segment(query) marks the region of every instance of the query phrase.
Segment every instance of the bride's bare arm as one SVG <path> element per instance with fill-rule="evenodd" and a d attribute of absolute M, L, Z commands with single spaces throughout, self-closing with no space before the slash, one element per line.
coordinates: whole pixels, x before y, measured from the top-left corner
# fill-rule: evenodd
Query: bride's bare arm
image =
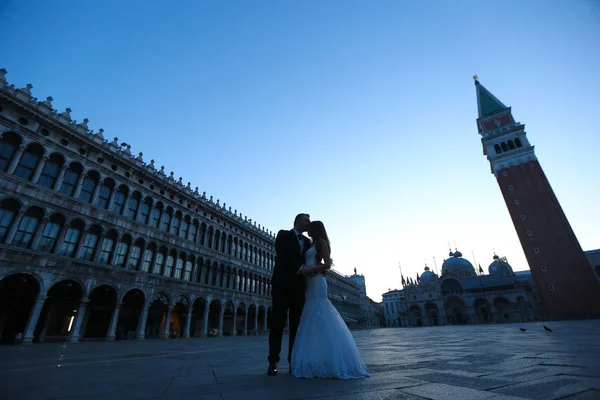
<path fill-rule="evenodd" d="M 323 272 L 331 268 L 330 248 L 325 240 L 321 240 L 321 254 L 323 262 L 318 264 L 313 267 L 305 267 L 299 272 L 305 275 L 309 275 Z"/>
<path fill-rule="evenodd" d="M 330 250 L 329 246 L 325 240 L 321 240 L 321 250 L 323 261 L 323 262 L 316 265 L 315 268 L 315 272 L 323 272 L 331 268 L 331 265 Z"/>

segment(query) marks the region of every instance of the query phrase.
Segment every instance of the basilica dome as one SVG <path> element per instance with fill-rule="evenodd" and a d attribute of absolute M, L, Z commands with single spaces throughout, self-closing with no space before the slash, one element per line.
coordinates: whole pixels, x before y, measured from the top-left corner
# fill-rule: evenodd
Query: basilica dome
<path fill-rule="evenodd" d="M 420 278 L 420 284 L 435 283 L 437 279 L 438 278 L 436 274 L 430 271 L 429 267 L 425 266 L 424 271 L 421 275 Z"/>
<path fill-rule="evenodd" d="M 462 257 L 462 253 L 457 251 L 453 253 L 450 251 L 450 258 L 445 260 L 442 266 L 442 275 L 451 274 L 461 277 L 467 277 L 476 276 L 475 270 L 472 264 L 467 260 Z"/>
<path fill-rule="evenodd" d="M 493 256 L 494 261 L 489 265 L 488 270 L 489 274 L 494 276 L 507 277 L 513 277 L 514 275 L 512 268 L 508 262 L 501 258 L 496 255 Z"/>

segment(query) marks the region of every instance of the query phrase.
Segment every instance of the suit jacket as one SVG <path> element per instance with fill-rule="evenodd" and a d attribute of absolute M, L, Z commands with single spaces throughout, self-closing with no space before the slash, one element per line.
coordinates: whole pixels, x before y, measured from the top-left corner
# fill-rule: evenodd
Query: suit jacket
<path fill-rule="evenodd" d="M 304 275 L 298 274 L 299 269 L 304 263 L 304 257 L 305 253 L 311 246 L 310 240 L 303 236 L 304 245 L 302 253 L 300 250 L 300 245 L 295 233 L 293 230 L 280 230 L 277 235 L 275 243 L 276 255 L 274 269 L 271 282 L 274 289 L 298 290 L 304 292 L 306 284 Z"/>

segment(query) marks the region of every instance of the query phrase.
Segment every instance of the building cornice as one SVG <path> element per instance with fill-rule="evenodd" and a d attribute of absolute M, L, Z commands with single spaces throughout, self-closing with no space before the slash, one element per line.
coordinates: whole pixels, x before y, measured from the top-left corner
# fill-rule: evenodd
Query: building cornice
<path fill-rule="evenodd" d="M 20 130 L 28 130 L 36 135 L 43 126 L 60 130 L 62 134 L 77 140 L 114 161 L 134 170 L 148 181 L 164 186 L 177 193 L 183 198 L 197 205 L 202 210 L 213 212 L 228 222 L 248 231 L 266 240 L 270 243 L 274 242 L 275 236 L 273 232 L 268 230 L 239 213 L 231 211 L 231 207 L 227 208 L 225 203 L 221 204 L 219 200 L 214 201 L 212 196 L 207 197 L 205 192 L 200 194 L 197 187 L 193 191 L 190 183 L 184 185 L 181 177 L 177 182 L 172 172 L 168 177 L 164 171 L 164 167 L 156 169 L 153 160 L 149 164 L 144 161 L 142 152 L 136 158 L 131 154 L 130 145 L 123 146 L 124 142 L 119 145 L 117 137 L 110 143 L 104 139 L 102 128 L 95 133 L 87 127 L 89 121 L 85 119 L 81 124 L 70 118 L 70 108 L 59 114 L 52 106 L 53 97 L 48 97 L 46 101 L 40 101 L 31 95 L 32 85 L 28 85 L 24 88 L 20 89 L 8 84 L 4 77 L 6 70 L 0 68 L 0 98 L 33 117 L 40 126 L 35 132 L 25 127 L 19 127 Z M 161 195 L 166 201 L 168 197 Z M 152 195 L 159 196 L 159 192 Z"/>

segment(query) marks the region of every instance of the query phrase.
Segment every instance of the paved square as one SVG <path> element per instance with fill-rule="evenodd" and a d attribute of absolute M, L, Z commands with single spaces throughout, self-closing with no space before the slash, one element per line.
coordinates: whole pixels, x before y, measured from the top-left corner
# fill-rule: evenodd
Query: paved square
<path fill-rule="evenodd" d="M 277 377 L 266 377 L 267 336 L 237 337 L 81 343 L 77 344 L 43 344 L 0 347 L 0 400 L 57 399 L 194 399 L 221 400 L 286 399 L 360 400 L 425 399 L 477 400 L 494 399 L 600 399 L 600 320 L 548 323 L 553 333 L 545 332 L 541 324 L 454 326 L 405 329 L 393 328 L 354 332 L 362 356 L 373 376 L 360 381 L 304 380 L 287 375 L 287 365 L 283 365 Z M 527 332 L 520 332 L 519 327 L 527 328 Z"/>

